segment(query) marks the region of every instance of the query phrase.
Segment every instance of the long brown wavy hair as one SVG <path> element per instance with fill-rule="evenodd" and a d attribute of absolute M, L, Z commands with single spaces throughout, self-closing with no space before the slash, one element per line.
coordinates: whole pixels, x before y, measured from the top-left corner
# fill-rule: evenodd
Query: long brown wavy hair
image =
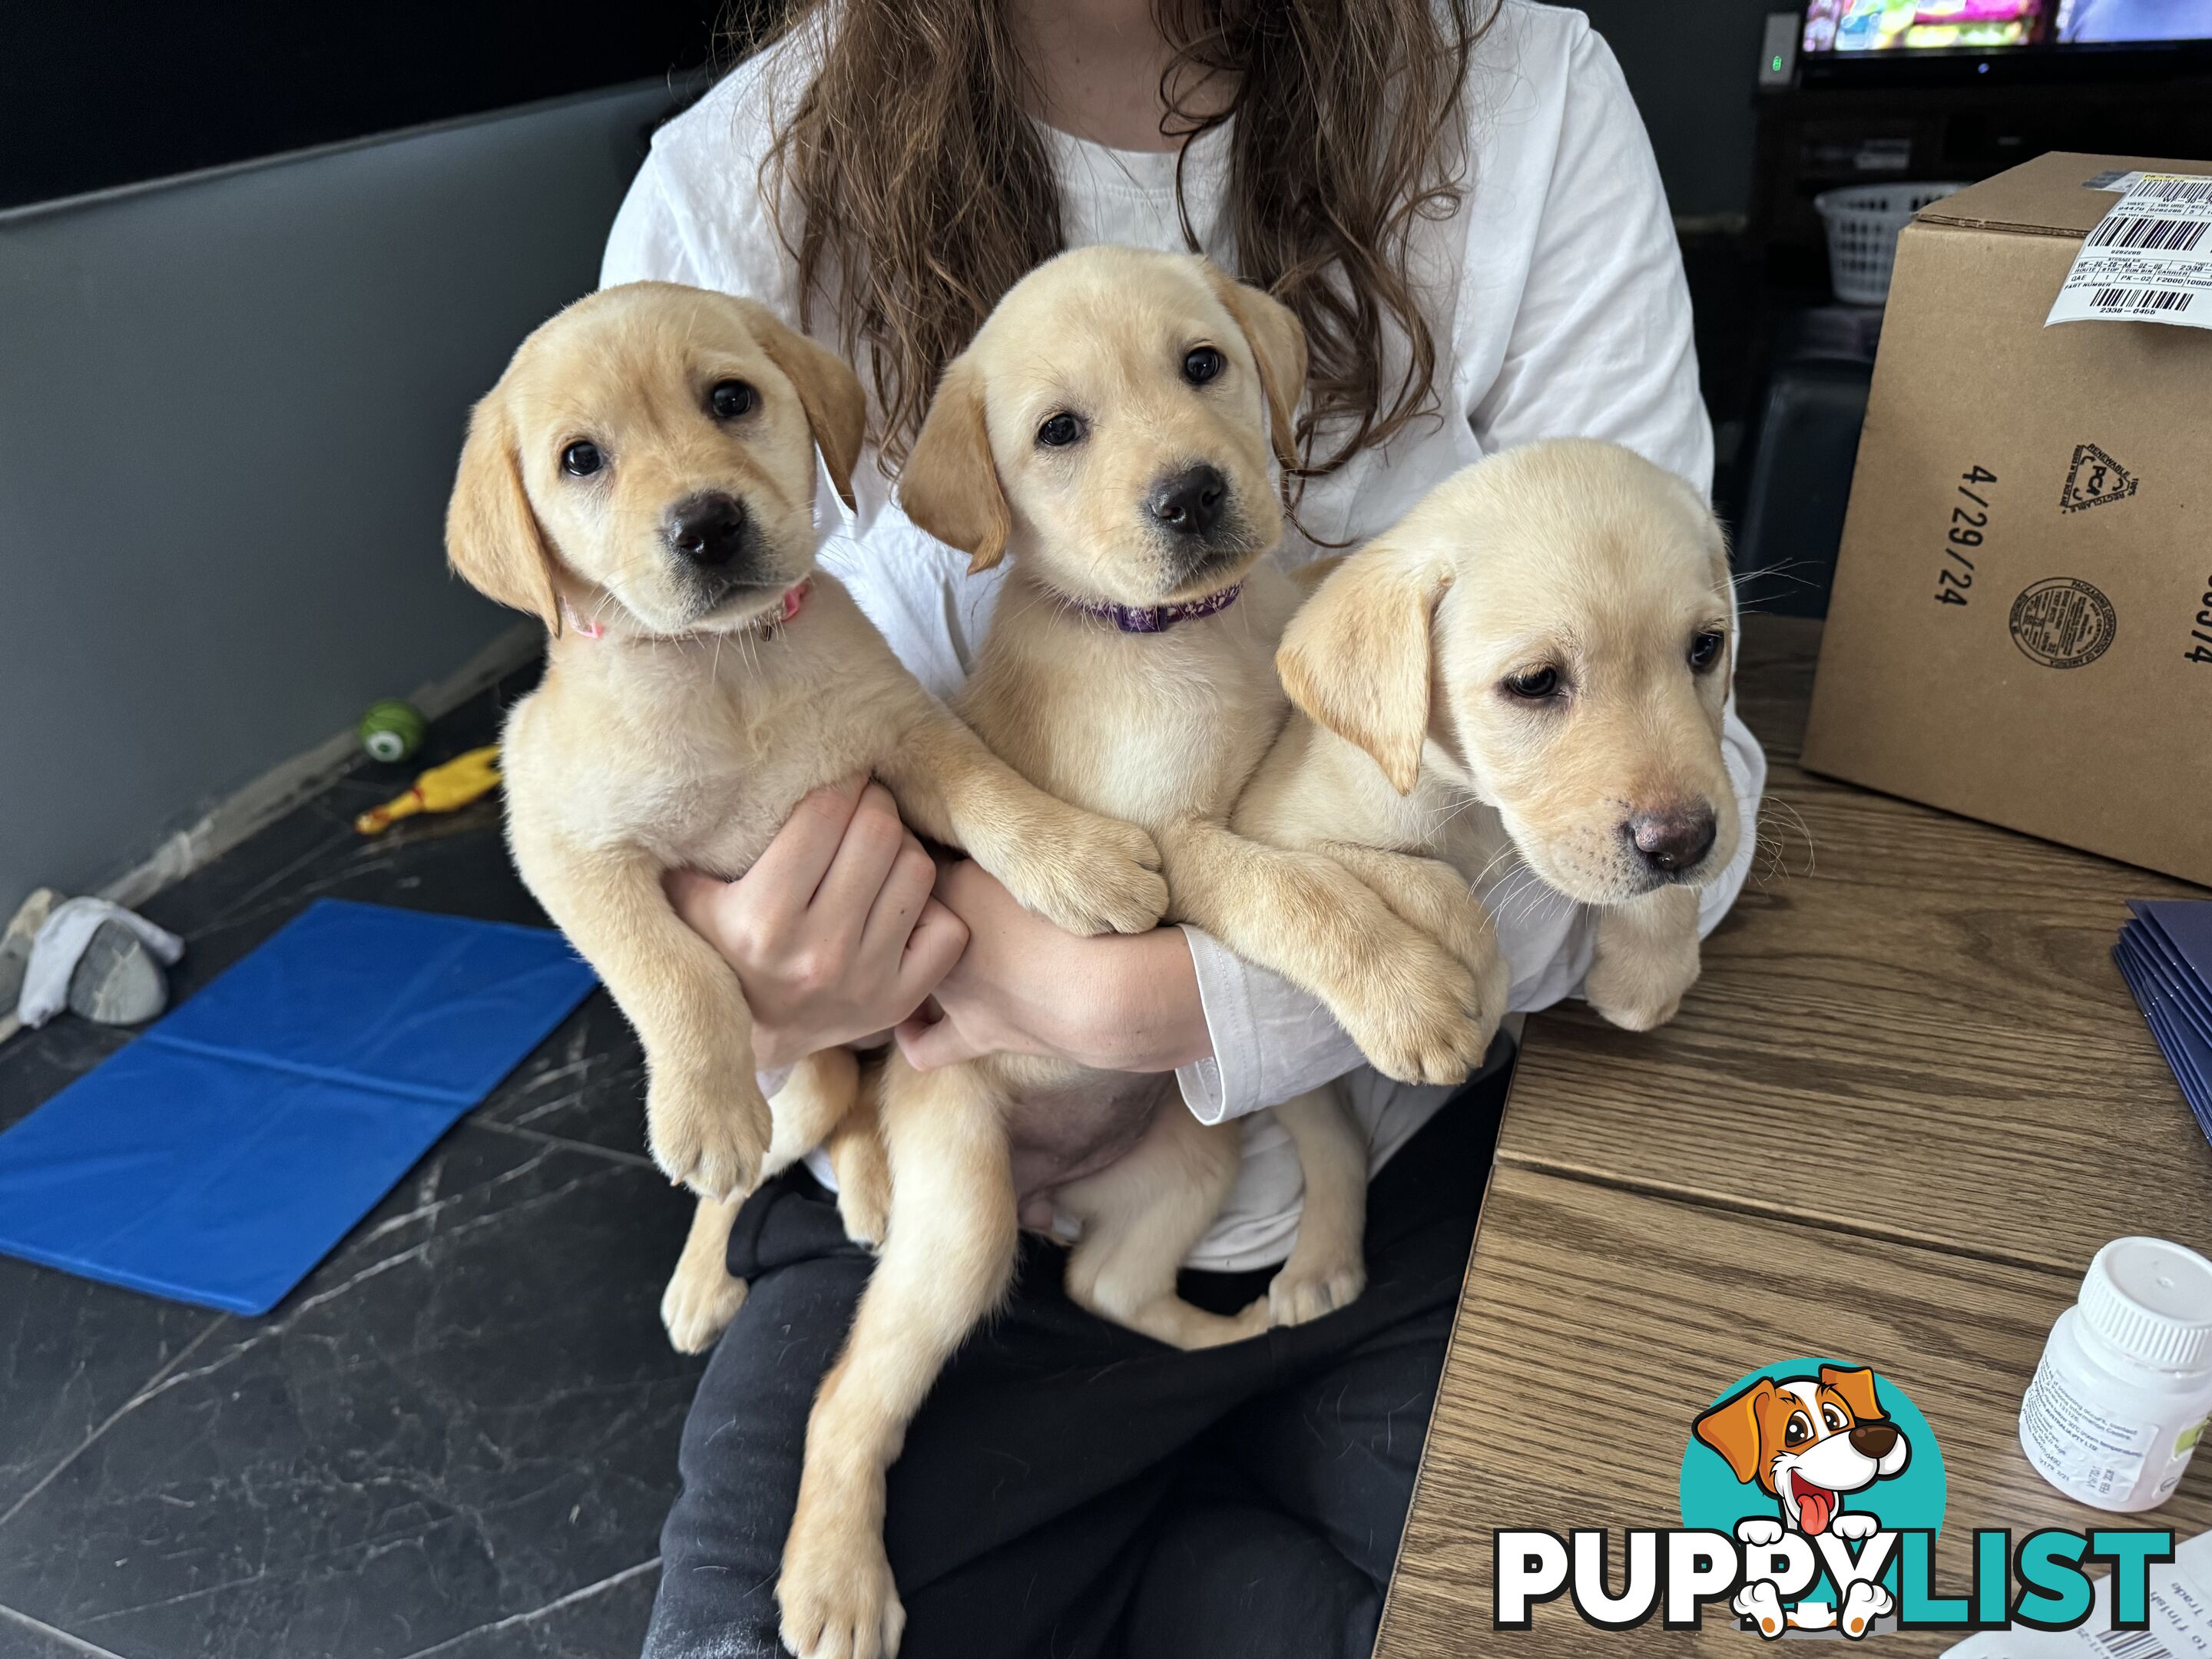
<path fill-rule="evenodd" d="M 1234 119 L 1228 194 L 1240 277 L 1265 287 L 1301 319 L 1311 350 L 1309 404 L 1298 432 L 1303 477 L 1320 477 L 1435 410 L 1437 344 L 1423 319 L 1409 263 L 1413 224 L 1455 208 L 1464 177 L 1462 91 L 1485 0 L 1152 0 L 1154 19 L 1174 55 L 1162 78 L 1163 136 L 1183 143 Z M 804 308 L 830 303 L 848 356 L 868 347 L 881 425 L 881 465 L 894 472 L 908 451 L 939 375 L 1015 281 L 1064 247 L 1058 179 L 1030 113 L 1035 82 L 1020 58 L 1000 0 L 793 0 L 780 27 L 738 38 L 752 48 L 771 35 L 811 29 L 820 49 L 816 77 L 776 125 L 760 184 L 768 198 L 797 210 L 778 222 L 797 264 Z M 1226 74 L 1235 92 L 1224 108 L 1191 111 L 1175 92 Z M 1386 362 L 1387 325 L 1395 323 L 1411 349 L 1395 367 Z M 1327 457 L 1314 455 L 1316 428 L 1345 433 Z M 1183 236 L 1198 246 L 1186 210 Z"/>

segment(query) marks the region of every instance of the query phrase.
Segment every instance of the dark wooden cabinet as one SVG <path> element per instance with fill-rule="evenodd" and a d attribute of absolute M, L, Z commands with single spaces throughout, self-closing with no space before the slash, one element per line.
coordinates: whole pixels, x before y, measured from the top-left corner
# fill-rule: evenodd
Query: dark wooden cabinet
<path fill-rule="evenodd" d="M 1819 85 L 1768 94 L 1759 98 L 1749 233 L 1778 277 L 1810 279 L 1823 260 L 1822 229 L 1810 203 L 1822 191 L 1850 185 L 1985 178 L 2051 149 L 2069 149 L 2189 159 L 2212 158 L 2212 75 L 2093 84 L 1936 85 L 1878 89 Z"/>

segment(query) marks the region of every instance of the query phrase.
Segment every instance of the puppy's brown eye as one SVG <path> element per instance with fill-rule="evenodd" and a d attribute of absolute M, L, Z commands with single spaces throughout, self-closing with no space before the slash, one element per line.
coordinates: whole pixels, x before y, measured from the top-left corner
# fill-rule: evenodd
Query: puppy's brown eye
<path fill-rule="evenodd" d="M 726 420 L 738 418 L 750 412 L 757 406 L 758 396 L 755 388 L 749 384 L 739 380 L 726 380 L 714 385 L 709 393 L 710 408 L 717 418 Z"/>
<path fill-rule="evenodd" d="M 1725 646 L 1725 635 L 1716 630 L 1705 630 L 1692 637 L 1688 653 L 1688 662 L 1694 672 L 1704 673 L 1715 666 L 1720 659 Z"/>
<path fill-rule="evenodd" d="M 1063 411 L 1053 415 L 1041 424 L 1036 435 L 1038 444 L 1048 447 L 1064 447 L 1077 443 L 1084 434 L 1085 428 L 1081 419 L 1071 413 Z"/>
<path fill-rule="evenodd" d="M 1209 346 L 1200 346 L 1190 350 L 1183 359 L 1182 372 L 1185 379 L 1193 385 L 1203 386 L 1216 379 L 1225 366 L 1225 357 L 1218 349 Z"/>
<path fill-rule="evenodd" d="M 1504 687 L 1515 697 L 1530 701 L 1543 701 L 1554 696 L 1559 689 L 1560 677 L 1555 669 L 1547 666 L 1520 672 L 1506 678 Z"/>
<path fill-rule="evenodd" d="M 1793 1446 L 1805 1443 L 1813 1437 L 1813 1431 L 1809 1421 L 1802 1413 L 1794 1413 L 1786 1424 L 1784 1437 L 1785 1446 Z"/>
<path fill-rule="evenodd" d="M 580 441 L 571 444 L 562 453 L 562 465 L 564 471 L 574 477 L 588 477 L 599 471 L 605 465 L 605 458 L 598 446 L 587 441 Z"/>

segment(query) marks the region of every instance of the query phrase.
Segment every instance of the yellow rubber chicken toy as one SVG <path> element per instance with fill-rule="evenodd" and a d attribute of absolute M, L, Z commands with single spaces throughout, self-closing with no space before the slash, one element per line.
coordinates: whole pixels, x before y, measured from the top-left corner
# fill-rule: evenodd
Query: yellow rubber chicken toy
<path fill-rule="evenodd" d="M 358 816 L 354 825 L 362 835 L 378 834 L 397 820 L 425 812 L 448 812 L 470 804 L 501 784 L 496 744 L 471 750 L 422 774 L 412 788 L 390 802 Z"/>

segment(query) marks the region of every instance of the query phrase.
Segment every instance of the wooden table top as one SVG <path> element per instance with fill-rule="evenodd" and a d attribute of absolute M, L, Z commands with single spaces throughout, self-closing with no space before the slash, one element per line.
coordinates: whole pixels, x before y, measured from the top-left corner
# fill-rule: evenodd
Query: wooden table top
<path fill-rule="evenodd" d="M 1529 1020 L 1378 1652 L 1385 1659 L 1462 1654 L 1598 1655 L 1649 1646 L 1753 1651 L 1719 1608 L 1698 1632 L 1604 1633 L 1562 1605 L 1540 1608 L 1528 1633 L 1491 1630 L 1493 1528 L 1680 1526 L 1679 1474 L 1692 1420 L 1719 1391 L 1756 1366 L 1801 1355 L 1837 1355 L 1871 1365 L 1907 1391 L 1939 1435 L 1950 1491 L 1936 1572 L 1940 1589 L 1963 1585 L 1973 1527 L 2093 1526 L 2100 1513 L 2061 1497 L 2029 1468 L 2015 1440 L 2018 1404 L 2052 1322 L 2073 1297 L 2090 1255 L 2112 1236 L 2144 1231 L 2212 1249 L 2212 1155 L 2108 954 L 2131 896 L 2203 896 L 2183 884 L 1806 774 L 1796 766 L 1819 623 L 1747 618 L 1737 696 L 1771 762 L 1759 873 L 1705 948 L 1704 977 L 1669 1027 L 1642 1036 L 1614 1030 L 1576 1003 Z M 2212 1528 L 2212 1474 L 2193 1471 L 2162 1510 L 2119 1523 Z M 1880 1653 L 1941 1653 L 1959 1635 L 1888 1633 Z"/>

